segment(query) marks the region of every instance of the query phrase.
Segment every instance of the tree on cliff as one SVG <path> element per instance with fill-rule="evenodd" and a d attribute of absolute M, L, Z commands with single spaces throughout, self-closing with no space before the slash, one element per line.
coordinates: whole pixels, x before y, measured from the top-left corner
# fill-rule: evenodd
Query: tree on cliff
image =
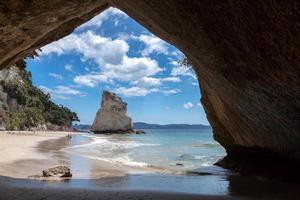
<path fill-rule="evenodd" d="M 64 127 L 68 127 L 72 126 L 72 121 L 79 121 L 77 114 L 66 107 L 56 104 L 52 102 L 51 97 L 49 93 L 45 93 L 40 89 L 32 85 L 31 73 L 26 70 L 26 62 L 20 62 L 20 66 L 16 65 L 19 69 L 17 73 L 20 78 L 13 79 L 8 82 L 2 82 L 0 83 L 10 99 L 14 99 L 17 101 L 18 107 L 17 109 L 10 109 L 9 105 L 7 110 L 9 118 L 9 124 L 7 128 L 13 130 L 22 130 L 47 124 L 51 124 Z"/>

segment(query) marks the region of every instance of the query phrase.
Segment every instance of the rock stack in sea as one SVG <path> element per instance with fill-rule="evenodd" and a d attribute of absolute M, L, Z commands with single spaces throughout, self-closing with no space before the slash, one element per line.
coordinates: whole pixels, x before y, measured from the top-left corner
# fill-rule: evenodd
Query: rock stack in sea
<path fill-rule="evenodd" d="M 101 108 L 98 111 L 94 120 L 91 130 L 96 133 L 134 133 L 132 122 L 132 119 L 128 116 L 127 111 L 127 103 L 122 101 L 122 99 L 114 93 L 104 90 L 102 94 Z"/>

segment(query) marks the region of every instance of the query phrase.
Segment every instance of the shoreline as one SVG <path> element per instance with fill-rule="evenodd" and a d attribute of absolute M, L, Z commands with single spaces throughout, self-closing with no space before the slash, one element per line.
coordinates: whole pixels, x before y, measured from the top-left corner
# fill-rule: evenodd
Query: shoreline
<path fill-rule="evenodd" d="M 89 179 L 96 179 L 106 177 L 116 177 L 125 176 L 131 173 L 139 174 L 148 173 L 163 172 L 162 170 L 149 167 L 139 167 L 125 166 L 121 164 L 108 162 L 103 160 L 90 158 L 73 153 L 65 149 L 80 144 L 86 144 L 92 142 L 93 140 L 77 132 L 47 131 L 0 131 L 0 176 L 4 176 L 14 178 L 26 178 L 44 180 L 58 179 L 56 178 L 47 178 L 41 177 L 42 170 L 59 165 L 65 165 L 69 167 L 73 176 L 72 178 Z M 72 139 L 81 136 L 85 138 L 79 142 Z M 72 138 L 67 137 L 71 134 Z"/>
<path fill-rule="evenodd" d="M 166 199 L 205 199 L 209 200 L 216 199 L 274 199 L 274 197 L 280 197 L 276 199 L 294 199 L 290 197 L 300 195 L 298 189 L 300 184 L 287 184 L 251 176 L 243 176 L 235 174 L 188 175 L 184 174 L 180 174 L 164 173 L 160 170 L 153 170 L 145 168 L 132 167 L 128 167 L 99 160 L 91 159 L 70 153 L 63 149 L 74 145 L 83 144 L 87 144 L 93 140 L 78 133 L 72 133 L 72 139 L 68 138 L 69 132 L 59 132 L 47 131 L 37 132 L 29 131 L 23 132 L 18 131 L 8 133 L 0 132 L 0 199 L 40 199 L 45 196 L 54 199 L 92 199 L 155 199 L 159 200 Z M 70 167 L 73 175 L 72 179 L 42 178 L 37 178 L 33 176 L 41 174 L 42 170 L 58 164 L 62 164 Z"/>
<path fill-rule="evenodd" d="M 23 187 L 4 185 L 4 187 L 1 183 L 1 177 L 0 180 L 0 199 L 29 200 L 38 200 L 46 198 L 44 197 L 50 198 L 54 200 L 69 199 L 80 200 L 84 199 L 97 200 L 105 200 L 109 199 L 120 200 L 165 200 L 169 199 L 176 200 L 241 200 L 253 200 L 258 198 L 240 197 L 235 197 L 227 195 L 205 195 L 182 193 L 177 192 L 161 191 L 139 190 L 131 190 L 109 189 L 90 189 L 70 188 L 66 189 L 62 188 L 47 188 L 43 187 L 39 188 L 35 187 Z"/>
<path fill-rule="evenodd" d="M 61 138 L 67 138 L 67 136 L 74 133 L 67 132 L 45 131 L 0 131 L 0 175 L 18 178 L 27 178 L 35 175 L 42 172 L 43 169 L 58 163 L 53 159 L 49 159 L 51 155 L 50 153 L 44 153 L 37 150 L 37 147 L 40 142 L 55 140 Z"/>

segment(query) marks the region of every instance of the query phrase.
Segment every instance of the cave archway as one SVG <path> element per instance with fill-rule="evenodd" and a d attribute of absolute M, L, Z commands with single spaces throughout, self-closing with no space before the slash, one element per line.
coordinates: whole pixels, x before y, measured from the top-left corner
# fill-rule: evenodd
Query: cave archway
<path fill-rule="evenodd" d="M 64 1 L 60 0 L 52 1 L 18 1 L 1 2 L 0 9 L 1 36 L 0 65 L 2 69 L 29 55 L 36 49 L 69 34 L 76 27 L 110 6 L 115 6 L 123 11 L 161 38 L 174 45 L 188 56 L 194 67 L 201 85 L 202 101 L 209 120 L 214 130 L 214 138 L 225 147 L 229 155 L 243 155 L 248 153 L 261 157 L 264 153 L 284 156 L 299 160 L 300 148 L 300 89 L 299 50 L 300 42 L 299 9 L 294 9 L 300 6 L 298 1 L 273 1 L 269 0 L 261 2 L 247 1 L 237 1 L 233 3 L 229 1 L 216 2 L 208 1 L 152 1 L 136 0 L 128 1 L 114 0 Z"/>

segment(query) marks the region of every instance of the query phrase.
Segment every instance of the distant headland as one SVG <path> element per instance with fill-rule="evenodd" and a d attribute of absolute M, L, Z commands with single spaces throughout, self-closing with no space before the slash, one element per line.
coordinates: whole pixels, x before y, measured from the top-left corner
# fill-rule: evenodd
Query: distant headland
<path fill-rule="evenodd" d="M 134 128 L 139 129 L 202 129 L 211 128 L 211 127 L 207 125 L 197 124 L 167 124 L 163 125 L 159 124 L 152 124 L 141 122 L 135 122 L 134 124 Z"/>
<path fill-rule="evenodd" d="M 142 122 L 134 122 L 133 125 L 134 129 L 207 129 L 211 128 L 211 126 L 199 124 L 164 124 L 166 125 L 148 123 Z M 91 129 L 91 125 L 89 124 L 76 124 L 72 126 L 77 130 L 86 131 L 90 131 Z"/>

